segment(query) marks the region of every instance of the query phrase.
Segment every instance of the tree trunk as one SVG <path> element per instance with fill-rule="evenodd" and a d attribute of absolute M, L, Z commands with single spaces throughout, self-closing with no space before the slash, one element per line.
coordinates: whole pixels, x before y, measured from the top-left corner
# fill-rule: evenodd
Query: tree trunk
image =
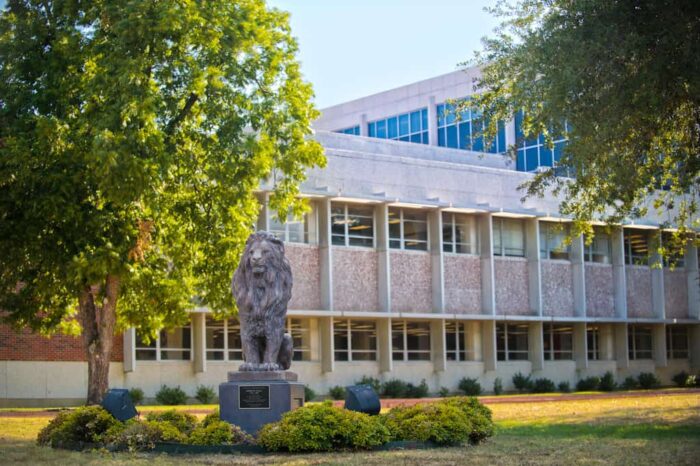
<path fill-rule="evenodd" d="M 120 281 L 118 277 L 113 275 L 107 275 L 103 288 L 96 285 L 86 285 L 79 297 L 79 317 L 81 322 L 83 339 L 88 365 L 88 383 L 87 404 L 100 404 L 109 386 L 109 370 L 116 318 L 116 307 L 119 290 Z M 101 306 L 96 302 L 99 298 L 99 294 L 103 296 Z"/>

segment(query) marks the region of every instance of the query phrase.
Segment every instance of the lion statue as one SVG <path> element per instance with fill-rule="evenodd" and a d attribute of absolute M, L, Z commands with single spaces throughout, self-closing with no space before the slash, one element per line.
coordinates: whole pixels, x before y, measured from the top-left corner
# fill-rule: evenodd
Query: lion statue
<path fill-rule="evenodd" d="M 286 258 L 283 243 L 272 234 L 261 230 L 250 235 L 232 282 L 232 291 L 238 307 L 244 363 L 239 367 L 239 371 L 273 371 L 290 369 L 293 353 L 292 337 L 284 331 L 288 300 L 290 301 L 293 281 L 290 264 Z"/>

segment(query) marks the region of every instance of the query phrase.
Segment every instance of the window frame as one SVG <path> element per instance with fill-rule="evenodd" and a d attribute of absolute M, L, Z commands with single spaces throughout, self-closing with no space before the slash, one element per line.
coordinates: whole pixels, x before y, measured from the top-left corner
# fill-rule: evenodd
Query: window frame
<path fill-rule="evenodd" d="M 492 219 L 492 248 L 494 256 L 503 257 L 518 257 L 525 258 L 527 253 L 526 249 L 527 247 L 525 224 L 522 219 L 493 216 Z M 506 249 L 514 250 L 517 248 L 506 248 L 504 240 L 504 226 L 507 221 L 517 221 L 521 227 L 520 230 L 522 238 L 522 254 L 506 254 Z M 496 230 L 498 230 L 498 239 L 500 246 L 497 252 L 496 243 Z M 498 222 L 498 228 L 496 228 L 496 222 Z"/>
<path fill-rule="evenodd" d="M 466 150 L 476 152 L 498 154 L 503 154 L 507 151 L 506 134 L 506 125 L 501 120 L 497 124 L 497 132 L 494 139 L 488 147 L 486 147 L 486 139 L 483 134 L 486 124 L 477 110 L 468 105 L 466 109 L 462 111 L 460 116 L 457 118 L 454 104 L 447 102 L 443 102 L 435 105 L 437 117 L 437 131 L 438 141 L 436 141 L 436 146 L 462 150 Z M 448 132 L 450 127 L 454 127 L 457 141 L 456 148 L 448 144 Z M 469 143 L 466 147 L 462 147 L 462 141 L 466 139 L 466 135 L 462 134 L 465 128 L 465 123 L 469 123 Z M 468 103 L 470 97 L 464 97 L 456 100 L 456 104 Z M 477 130 L 475 132 L 474 127 L 477 122 L 481 124 L 481 131 Z M 482 150 L 474 149 L 480 145 Z M 449 115 L 455 115 L 450 121 Z M 479 138 L 482 141 L 475 143 Z"/>
<path fill-rule="evenodd" d="M 564 324 L 545 323 L 543 326 L 543 356 L 545 361 L 569 361 L 574 360 L 574 343 L 573 326 Z M 570 350 L 559 349 L 555 349 L 555 336 L 556 334 L 555 327 L 559 328 L 563 327 L 570 328 L 570 331 L 566 333 L 569 335 L 571 346 Z M 563 355 L 568 355 L 568 357 L 560 357 Z M 547 349 L 547 342 L 549 346 Z"/>
<path fill-rule="evenodd" d="M 236 322 L 239 328 L 239 336 L 240 334 L 240 324 L 236 318 L 229 318 L 215 322 L 221 323 L 224 331 L 224 348 L 211 348 L 207 346 L 206 337 L 206 331 L 209 326 L 207 320 L 207 318 L 214 320 L 212 316 L 206 316 L 204 324 L 205 326 L 205 359 L 209 362 L 243 362 L 242 343 L 240 348 L 234 348 L 230 347 L 229 334 L 232 330 L 230 326 L 233 320 Z M 218 351 L 223 352 L 225 358 L 221 359 L 211 359 L 208 357 L 210 352 L 216 352 Z M 239 359 L 231 357 L 231 353 L 241 353 L 241 358 Z M 222 328 L 217 325 L 216 328 Z"/>
<path fill-rule="evenodd" d="M 136 361 L 143 362 L 166 362 L 164 363 L 194 361 L 194 351 L 192 347 L 193 343 L 192 332 L 192 327 L 191 322 L 189 324 L 175 327 L 169 330 L 182 329 L 189 329 L 190 348 L 174 348 L 162 347 L 161 342 L 161 337 L 163 332 L 168 332 L 168 330 L 164 328 L 160 329 L 157 336 L 153 341 L 156 345 L 152 347 L 138 346 L 139 340 L 138 334 L 135 335 L 134 350 L 134 357 Z M 185 359 L 170 359 L 161 357 L 163 351 L 174 351 L 189 352 L 189 358 Z M 139 351 L 155 351 L 156 359 L 141 359 L 136 356 Z"/>
<path fill-rule="evenodd" d="M 631 324 L 628 328 L 628 356 L 629 360 L 654 360 L 654 349 L 653 332 L 650 326 Z M 637 337 L 640 333 L 641 329 L 647 330 L 650 344 L 649 349 L 637 349 Z M 645 356 L 648 352 L 648 357 L 643 357 L 638 353 L 644 353 Z"/>
<path fill-rule="evenodd" d="M 539 221 L 539 249 L 540 258 L 546 260 L 561 260 L 570 261 L 571 257 L 571 244 L 564 244 L 567 236 L 570 230 L 570 224 L 563 222 L 555 222 Z M 561 237 L 557 245 L 552 244 Z M 562 231 L 557 231 L 560 227 Z"/>
<path fill-rule="evenodd" d="M 667 359 L 681 360 L 690 358 L 690 333 L 687 326 L 683 325 L 673 326 L 675 325 L 666 325 L 666 349 Z M 674 331 L 683 330 L 685 343 L 685 349 L 674 349 L 673 342 L 682 336 L 674 335 Z"/>
<path fill-rule="evenodd" d="M 502 361 L 506 362 L 511 361 L 530 361 L 529 346 L 529 327 L 525 324 L 516 324 L 504 322 L 496 322 L 496 349 L 497 361 Z M 516 335 L 525 335 L 527 343 L 527 348 L 524 350 L 519 349 L 513 350 L 509 348 L 509 334 Z M 509 327 L 517 327 L 521 327 L 526 326 L 527 328 L 523 331 L 514 332 L 513 330 L 509 331 Z M 499 334 L 502 333 L 504 345 L 503 350 L 499 349 Z M 526 358 L 512 358 L 510 354 L 525 354 Z M 499 331 L 499 327 L 503 329 L 503 333 Z M 499 356 L 503 353 L 503 359 Z"/>
<path fill-rule="evenodd" d="M 428 114 L 428 107 L 421 107 L 419 108 L 367 122 L 367 136 L 373 138 L 427 145 L 430 145 L 430 124 Z M 414 113 L 418 113 L 418 120 L 420 128 L 417 132 L 413 130 L 411 118 Z M 390 138 L 389 129 L 389 120 L 396 120 L 396 136 Z M 407 117 L 408 133 L 401 135 L 401 118 Z M 384 136 L 378 135 L 380 125 L 384 128 Z"/>
<path fill-rule="evenodd" d="M 277 224 L 285 230 L 279 230 L 273 229 L 273 220 L 277 212 L 271 209 L 267 209 L 267 223 L 269 232 L 285 243 L 296 244 L 312 244 L 311 238 L 318 236 L 313 232 L 311 230 L 312 226 L 318 225 L 317 218 L 317 210 L 312 202 L 310 211 L 303 214 L 301 219 L 297 220 L 290 214 L 285 222 Z M 302 232 L 303 241 L 290 241 L 290 224 L 301 224 L 303 227 L 303 234 Z M 276 233 L 282 233 L 282 237 Z"/>
<path fill-rule="evenodd" d="M 368 249 L 376 248 L 376 207 L 372 204 L 356 204 L 344 202 L 331 202 L 331 213 L 330 217 L 331 225 L 331 246 L 338 247 L 348 247 Z M 351 235 L 349 230 L 350 208 L 352 206 L 358 206 L 367 207 L 372 209 L 372 215 L 370 216 L 354 214 L 355 217 L 372 219 L 372 228 L 371 245 L 366 246 L 355 244 L 350 244 L 351 238 L 366 240 L 370 238 L 367 236 L 355 235 Z M 340 235 L 332 232 L 333 212 L 333 204 L 336 204 L 336 207 L 343 206 L 343 219 L 344 225 L 343 244 L 337 244 L 334 242 L 334 238 L 340 238 Z"/>
<path fill-rule="evenodd" d="M 392 361 L 403 362 L 421 362 L 432 361 L 432 336 L 430 326 L 430 322 L 403 319 L 399 320 L 391 320 L 391 338 L 392 344 L 391 355 Z M 427 325 L 429 345 L 429 349 L 408 349 L 408 323 L 422 326 Z M 401 335 L 402 347 L 399 349 L 395 349 L 393 344 L 394 340 L 394 332 L 398 333 L 400 331 Z M 397 324 L 401 324 L 401 330 L 397 331 L 393 328 Z M 401 354 L 401 359 L 394 357 L 398 354 Z M 424 358 L 421 356 L 427 354 L 428 358 Z M 418 355 L 417 358 L 410 356 L 415 356 Z"/>
<path fill-rule="evenodd" d="M 428 212 L 421 209 L 407 209 L 425 215 L 425 221 L 417 220 L 404 220 L 404 211 L 407 208 L 399 207 L 389 207 L 388 213 L 390 214 L 392 210 L 399 210 L 399 238 L 393 237 L 392 238 L 390 225 L 388 226 L 387 231 L 389 238 L 389 249 L 408 251 L 413 251 L 430 252 L 430 241 L 431 241 Z M 406 248 L 405 231 L 405 222 L 416 223 L 424 223 L 426 232 L 426 240 L 411 240 L 417 243 L 425 245 L 425 249 L 420 249 Z M 399 241 L 400 247 L 394 247 L 391 243 Z M 391 220 L 390 215 L 388 221 Z"/>
<path fill-rule="evenodd" d="M 594 235 L 590 244 L 586 244 L 586 238 L 584 235 L 584 262 L 595 263 L 609 265 L 612 263 L 612 236 L 606 232 L 594 227 Z M 607 250 L 603 253 L 601 249 L 593 249 L 596 245 L 596 241 L 602 237 L 607 237 Z M 604 261 L 594 260 L 596 256 L 600 256 L 604 257 Z"/>
<path fill-rule="evenodd" d="M 625 265 L 644 266 L 649 267 L 651 263 L 651 245 L 650 243 L 651 239 L 647 230 L 633 229 L 624 228 L 623 233 L 623 238 L 624 260 Z M 632 253 L 632 243 L 630 236 L 637 234 L 645 237 L 646 241 L 647 255 L 643 256 Z"/>
<path fill-rule="evenodd" d="M 586 326 L 587 352 L 586 356 L 588 361 L 595 361 L 602 360 L 601 356 L 600 347 L 600 326 Z"/>
<path fill-rule="evenodd" d="M 333 360 L 338 363 L 355 362 L 377 362 L 379 358 L 378 326 L 376 320 L 366 319 L 334 318 L 333 321 L 333 338 L 335 343 L 336 329 L 337 322 L 345 322 L 347 326 L 346 331 L 347 349 L 337 349 L 334 342 L 333 355 Z M 372 323 L 374 326 L 374 349 L 360 350 L 353 349 L 352 339 L 353 327 L 353 323 Z M 373 358 L 367 359 L 355 359 L 353 353 L 373 355 Z M 337 359 L 337 352 L 347 352 L 347 359 Z"/>
<path fill-rule="evenodd" d="M 478 222 L 478 218 L 472 215 L 452 212 L 442 212 L 442 234 L 443 252 L 446 253 L 470 255 L 479 255 L 480 245 L 480 234 Z M 457 224 L 465 224 L 462 222 L 458 222 L 458 218 L 468 219 L 471 226 L 470 236 L 474 238 L 473 243 L 465 243 L 457 242 Z M 444 232 L 447 224 L 451 232 L 451 241 L 445 241 L 445 237 Z M 456 251 L 460 245 L 470 250 L 469 252 Z M 446 215 L 450 216 L 450 221 L 446 223 L 445 220 Z M 450 250 L 445 249 L 449 246 Z"/>
<path fill-rule="evenodd" d="M 461 321 L 445 320 L 445 357 L 448 362 L 457 362 L 474 361 L 474 353 L 473 349 L 469 343 L 469 334 L 466 322 Z M 451 333 L 455 335 L 455 344 L 454 349 L 449 349 L 448 336 Z M 448 326 L 454 325 L 454 332 Z M 451 354 L 454 358 L 450 358 Z"/>

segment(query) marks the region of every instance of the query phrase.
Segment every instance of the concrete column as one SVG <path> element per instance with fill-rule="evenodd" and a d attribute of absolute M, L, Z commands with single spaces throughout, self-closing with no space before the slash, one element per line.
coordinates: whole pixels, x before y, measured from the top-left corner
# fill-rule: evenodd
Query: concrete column
<path fill-rule="evenodd" d="M 496 323 L 492 320 L 482 321 L 481 327 L 482 333 L 482 352 L 485 372 L 497 370 L 497 356 L 496 333 Z"/>
<path fill-rule="evenodd" d="M 256 230 L 261 231 L 269 231 L 269 204 L 268 206 L 269 195 L 266 191 L 262 193 L 258 193 L 256 196 L 260 204 L 260 208 L 258 217 L 256 225 Z"/>
<path fill-rule="evenodd" d="M 436 104 L 436 100 L 434 96 L 430 96 L 428 106 L 428 115 L 429 137 L 429 145 L 436 146 L 438 145 L 438 117 Z"/>
<path fill-rule="evenodd" d="M 493 245 L 493 218 L 491 213 L 485 213 L 478 216 L 479 240 L 480 255 L 482 311 L 483 314 L 492 316 L 496 314 L 495 293 L 495 279 Z"/>
<path fill-rule="evenodd" d="M 377 320 L 377 340 L 380 372 L 390 372 L 393 370 L 392 347 L 391 322 L 391 318 L 386 318 Z"/>
<path fill-rule="evenodd" d="M 667 361 L 666 342 L 666 329 L 665 324 L 654 324 L 652 327 L 652 342 L 653 356 L 656 367 L 667 367 L 668 363 Z"/>
<path fill-rule="evenodd" d="M 542 316 L 541 269 L 539 227 L 539 221 L 535 218 L 525 219 L 525 231 L 526 255 L 528 263 L 529 291 L 529 303 L 531 314 L 537 316 Z"/>
<path fill-rule="evenodd" d="M 318 204 L 318 210 L 319 252 L 320 283 L 320 290 L 321 306 L 323 310 L 333 311 L 333 291 L 332 268 L 332 253 L 331 220 L 331 201 L 327 198 L 323 198 Z"/>
<path fill-rule="evenodd" d="M 508 148 L 516 143 L 515 120 L 511 119 L 506 122 L 505 126 L 505 130 L 506 144 Z"/>
<path fill-rule="evenodd" d="M 192 342 L 192 347 L 195 373 L 201 373 L 206 371 L 206 336 L 205 313 L 190 313 L 191 320 Z"/>
<path fill-rule="evenodd" d="M 376 240 L 378 267 L 378 292 L 379 310 L 385 312 L 391 312 L 391 272 L 390 261 L 388 204 L 380 204 L 375 207 L 375 220 Z"/>
<path fill-rule="evenodd" d="M 542 370 L 544 366 L 543 339 L 543 322 L 532 322 L 529 324 L 528 347 L 529 359 L 532 365 L 532 371 Z"/>
<path fill-rule="evenodd" d="M 700 324 L 696 325 L 692 325 L 689 327 L 690 359 L 690 364 L 693 369 L 700 369 Z"/>
<path fill-rule="evenodd" d="M 579 322 L 573 324 L 573 345 L 574 359 L 576 362 L 576 369 L 580 370 L 588 368 L 587 349 L 587 327 L 585 322 Z"/>
<path fill-rule="evenodd" d="M 697 247 L 693 244 L 688 244 L 685 254 L 685 268 L 687 273 L 688 303 L 689 318 L 694 319 L 700 319 L 700 284 Z"/>
<path fill-rule="evenodd" d="M 136 335 L 135 328 L 129 327 L 123 334 L 123 372 L 133 372 L 136 367 L 135 351 L 136 339 Z"/>
<path fill-rule="evenodd" d="M 307 214 L 308 220 L 308 238 L 309 244 L 314 245 L 318 245 L 318 205 L 314 200 L 309 202 L 311 209 Z"/>
<path fill-rule="evenodd" d="M 599 346 L 600 358 L 603 360 L 615 360 L 615 337 L 613 325 L 607 324 L 599 325 L 599 340 L 598 344 Z"/>
<path fill-rule="evenodd" d="M 431 264 L 432 284 L 432 292 L 433 312 L 438 313 L 444 313 L 445 309 L 444 293 L 444 260 L 442 230 L 442 213 L 439 209 L 435 209 L 428 212 L 428 223 L 430 243 Z"/>
<path fill-rule="evenodd" d="M 615 317 L 623 319 L 627 319 L 627 306 L 625 257 L 624 244 L 624 236 L 622 227 L 615 227 L 611 233 L 612 258 L 613 274 L 613 281 L 614 301 Z"/>
<path fill-rule="evenodd" d="M 628 331 L 627 324 L 623 323 L 619 323 L 617 324 L 613 324 L 614 330 L 615 360 L 616 360 L 618 369 L 629 368 Z"/>
<path fill-rule="evenodd" d="M 333 328 L 333 317 L 320 317 L 319 320 L 320 346 L 320 360 L 322 373 L 334 372 L 334 351 Z"/>
<path fill-rule="evenodd" d="M 574 315 L 577 317 L 586 317 L 586 294 L 585 271 L 584 250 L 585 247 L 583 235 L 580 235 L 572 240 L 570 258 L 572 267 L 573 283 Z"/>
<path fill-rule="evenodd" d="M 652 308 L 654 316 L 659 319 L 665 319 L 665 302 L 664 279 L 663 257 L 658 253 L 658 246 L 651 251 L 650 265 L 652 292 Z M 661 231 L 659 230 L 654 233 L 655 240 L 651 241 L 652 244 L 660 244 L 661 238 Z"/>
<path fill-rule="evenodd" d="M 360 136 L 368 137 L 368 124 L 367 115 L 363 113 L 360 117 L 360 121 L 359 125 L 360 129 Z"/>
<path fill-rule="evenodd" d="M 436 319 L 430 321 L 431 339 L 431 354 L 435 372 L 446 371 L 446 351 L 445 328 L 445 323 L 444 319 Z"/>
<path fill-rule="evenodd" d="M 478 321 L 466 321 L 465 326 L 467 353 L 472 356 L 467 358 L 468 360 L 475 361 L 483 361 L 483 337 L 481 327 L 481 323 Z"/>

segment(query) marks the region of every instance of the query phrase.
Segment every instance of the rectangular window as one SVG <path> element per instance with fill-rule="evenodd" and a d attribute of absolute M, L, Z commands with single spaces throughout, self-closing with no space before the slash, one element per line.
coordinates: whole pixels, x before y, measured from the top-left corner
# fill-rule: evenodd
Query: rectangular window
<path fill-rule="evenodd" d="M 663 262 L 664 267 L 668 267 L 673 266 L 677 268 L 681 268 L 685 267 L 685 259 L 684 248 L 679 248 L 672 232 L 662 232 L 662 238 L 661 243 L 665 251 Z"/>
<path fill-rule="evenodd" d="M 425 212 L 414 209 L 393 208 L 389 208 L 389 231 L 390 247 L 395 249 L 418 250 L 428 251 L 428 234 L 427 215 Z"/>
<path fill-rule="evenodd" d="M 392 359 L 398 361 L 429 361 L 431 358 L 431 352 L 430 348 L 431 344 L 430 324 L 427 322 L 403 321 L 392 321 Z"/>
<path fill-rule="evenodd" d="M 423 108 L 414 111 L 397 115 L 391 116 L 385 119 L 378 120 L 368 123 L 368 135 L 371 137 L 423 144 L 429 144 L 428 133 L 429 133 L 428 122 L 427 108 Z"/>
<path fill-rule="evenodd" d="M 331 210 L 332 234 L 332 245 L 344 246 L 374 247 L 374 208 L 371 206 L 356 204 L 346 204 L 332 203 Z"/>
<path fill-rule="evenodd" d="M 649 243 L 649 236 L 647 231 L 631 229 L 624 229 L 624 242 L 625 264 L 632 265 L 649 265 L 649 256 L 650 252 Z"/>
<path fill-rule="evenodd" d="M 573 327 L 565 325 L 543 324 L 544 360 L 573 360 Z"/>
<path fill-rule="evenodd" d="M 525 257 L 525 232 L 523 220 L 507 218 L 493 217 L 493 243 L 494 255 L 501 256 Z"/>
<path fill-rule="evenodd" d="M 636 325 L 629 325 L 628 330 L 628 342 L 629 360 L 652 359 L 652 330 L 650 326 Z"/>
<path fill-rule="evenodd" d="M 599 346 L 600 342 L 600 331 L 599 327 L 595 326 L 587 326 L 587 353 L 588 360 L 600 360 L 600 350 Z"/>
<path fill-rule="evenodd" d="M 456 105 L 468 99 L 461 99 L 455 103 L 443 103 L 437 105 L 438 127 L 438 146 L 481 152 L 498 153 L 505 153 L 506 149 L 505 125 L 500 120 L 497 126 L 497 135 L 488 147 L 483 132 L 487 122 L 483 121 L 482 116 L 474 109 L 466 108 L 457 115 Z"/>
<path fill-rule="evenodd" d="M 335 319 L 333 324 L 334 326 L 334 350 L 335 361 L 375 361 L 377 358 L 377 345 L 376 322 L 370 321 Z"/>
<path fill-rule="evenodd" d="M 592 262 L 604 264 L 610 264 L 612 255 L 612 242 L 609 234 L 605 232 L 602 228 L 594 227 L 594 236 L 590 244 L 586 244 L 587 242 L 586 238 L 584 238 L 584 260 L 587 262 Z"/>
<path fill-rule="evenodd" d="M 570 252 L 570 245 L 565 244 L 565 239 L 569 232 L 569 225 L 564 223 L 544 222 L 539 222 L 540 246 L 540 257 L 544 259 L 553 259 L 568 260 Z"/>
<path fill-rule="evenodd" d="M 666 327 L 666 339 L 667 359 L 688 359 L 689 353 L 689 345 L 688 328 L 685 326 L 670 325 Z"/>
<path fill-rule="evenodd" d="M 476 217 L 469 215 L 443 212 L 442 216 L 443 244 L 443 248 L 444 252 L 467 254 L 478 254 L 478 233 L 476 223 Z"/>
<path fill-rule="evenodd" d="M 337 130 L 333 132 L 339 133 L 358 136 L 360 135 L 360 127 L 361 126 L 357 125 L 355 126 Z"/>
<path fill-rule="evenodd" d="M 311 337 L 310 322 L 308 318 L 287 318 L 287 332 L 291 335 L 293 342 L 293 361 L 311 361 Z"/>
<path fill-rule="evenodd" d="M 178 327 L 171 329 L 162 329 L 156 339 L 147 344 L 145 343 L 143 338 L 137 334 L 137 339 L 135 347 L 135 356 L 137 360 L 155 360 L 159 361 L 174 360 L 191 360 L 191 330 L 189 325 L 182 327 Z"/>
<path fill-rule="evenodd" d="M 468 344 L 468 340 L 466 323 L 454 321 L 445 321 L 446 359 L 450 361 L 462 361 L 473 360 L 474 355 Z"/>
<path fill-rule="evenodd" d="M 516 157 L 516 168 L 520 171 L 534 171 L 541 167 L 554 167 L 557 176 L 572 176 L 571 172 L 558 167 L 558 164 L 568 143 L 568 139 L 567 134 L 570 130 L 568 123 L 564 122 L 564 130 L 563 134 L 551 134 L 553 148 L 549 147 L 543 134 L 540 134 L 535 137 L 527 140 L 524 135 L 524 121 L 525 117 L 523 111 L 518 111 L 515 116 L 515 127 L 517 152 Z"/>
<path fill-rule="evenodd" d="M 226 344 L 226 322 L 221 320 L 216 320 L 210 316 L 206 316 L 205 327 L 205 342 L 206 360 L 216 360 L 221 361 L 225 360 Z"/>
<path fill-rule="evenodd" d="M 137 333 L 136 335 L 135 352 L 135 360 L 150 360 L 154 361 L 158 359 L 158 353 L 157 342 L 158 338 L 154 339 L 150 339 L 149 343 L 145 342 L 143 337 Z"/>
<path fill-rule="evenodd" d="M 529 356 L 528 338 L 529 328 L 527 324 L 514 324 L 498 323 L 496 326 L 497 348 L 497 359 L 501 361 L 528 360 Z"/>
<path fill-rule="evenodd" d="M 309 217 L 317 213 L 313 210 L 305 214 L 299 220 L 290 215 L 284 224 L 279 220 L 275 211 L 269 210 L 269 231 L 282 241 L 292 243 L 309 243 Z"/>

